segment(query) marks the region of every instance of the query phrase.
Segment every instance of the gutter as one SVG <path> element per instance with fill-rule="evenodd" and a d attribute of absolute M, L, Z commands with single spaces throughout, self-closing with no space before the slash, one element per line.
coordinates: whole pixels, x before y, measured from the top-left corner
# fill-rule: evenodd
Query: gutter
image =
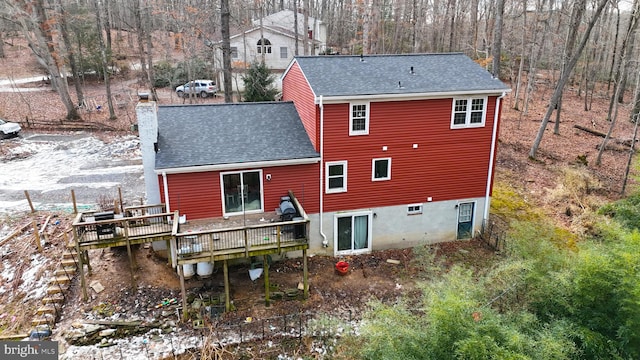
<path fill-rule="evenodd" d="M 168 189 L 168 185 L 167 176 L 166 172 L 162 172 L 163 182 L 164 192 L 166 211 L 167 213 L 170 212 L 170 206 Z"/>
<path fill-rule="evenodd" d="M 494 160 L 495 155 L 497 138 L 498 118 L 500 111 L 501 99 L 507 95 L 505 90 L 496 100 L 496 105 L 494 111 L 494 120 L 492 132 L 492 139 L 491 144 L 489 165 L 488 170 L 484 209 L 483 218 L 483 226 L 488 219 L 489 213 L 489 199 L 491 188 L 493 172 Z"/>
<path fill-rule="evenodd" d="M 323 229 L 323 208 L 324 186 L 324 165 L 323 160 L 324 128 L 324 116 L 323 97 L 321 94 L 319 98 L 320 118 L 320 144 L 319 148 L 320 158 L 320 172 L 319 183 L 320 187 L 319 206 L 319 233 L 323 239 L 322 242 L 323 247 L 328 247 L 328 242 L 326 234 L 324 234 Z"/>

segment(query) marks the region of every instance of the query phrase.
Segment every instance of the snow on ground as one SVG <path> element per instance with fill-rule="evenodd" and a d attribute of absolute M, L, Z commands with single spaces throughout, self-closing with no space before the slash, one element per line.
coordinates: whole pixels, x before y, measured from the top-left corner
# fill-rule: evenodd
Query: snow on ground
<path fill-rule="evenodd" d="M 37 209 L 72 209 L 70 192 L 72 188 L 76 193 L 76 200 L 80 205 L 95 203 L 101 194 L 108 193 L 113 196 L 120 186 L 126 198 L 138 199 L 144 195 L 144 185 L 138 137 L 132 136 L 118 137 L 107 143 L 89 134 L 80 132 L 67 135 L 51 135 L 25 134 L 22 138 L 12 140 L 17 142 L 17 146 L 10 148 L 0 166 L 0 212 L 27 211 L 29 207 L 23 192 L 27 189 L 34 204 Z"/>

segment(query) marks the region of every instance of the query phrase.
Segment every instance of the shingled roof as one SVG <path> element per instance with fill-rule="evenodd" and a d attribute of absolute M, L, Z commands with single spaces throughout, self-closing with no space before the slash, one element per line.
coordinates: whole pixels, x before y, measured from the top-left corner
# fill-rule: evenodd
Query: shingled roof
<path fill-rule="evenodd" d="M 298 64 L 316 96 L 344 96 L 398 94 L 424 94 L 468 92 L 499 93 L 509 90 L 509 87 L 494 77 L 463 53 L 444 53 L 442 54 L 415 54 L 348 56 L 300 56 L 293 58 Z"/>
<path fill-rule="evenodd" d="M 318 158 L 319 154 L 314 149 L 304 129 L 297 112 L 292 102 L 267 102 L 263 103 L 241 103 L 198 105 L 180 105 L 158 106 L 158 149 L 155 166 L 157 170 L 174 168 L 275 161 Z"/>

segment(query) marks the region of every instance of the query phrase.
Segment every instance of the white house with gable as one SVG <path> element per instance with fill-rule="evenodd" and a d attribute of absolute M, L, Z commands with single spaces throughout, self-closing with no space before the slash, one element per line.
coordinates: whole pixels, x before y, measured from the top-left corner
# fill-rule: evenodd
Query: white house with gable
<path fill-rule="evenodd" d="M 284 10 L 253 21 L 251 28 L 230 37 L 232 68 L 237 70 L 248 68 L 253 61 L 261 61 L 263 56 L 266 66 L 270 69 L 277 71 L 284 71 L 296 54 L 296 30 L 294 12 L 290 10 Z M 306 53 L 310 55 L 318 54 L 325 50 L 327 33 L 325 24 L 321 21 L 308 16 L 308 26 L 305 30 L 303 14 L 298 13 L 297 18 L 298 39 L 297 43 L 298 49 L 298 55 L 304 55 L 304 39 L 306 35 L 308 49 Z M 218 48 L 216 56 L 222 61 L 222 50 Z"/>

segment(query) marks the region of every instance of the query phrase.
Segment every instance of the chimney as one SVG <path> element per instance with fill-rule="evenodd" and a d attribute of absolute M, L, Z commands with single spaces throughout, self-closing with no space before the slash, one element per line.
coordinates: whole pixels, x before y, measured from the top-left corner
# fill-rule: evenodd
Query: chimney
<path fill-rule="evenodd" d="M 139 93 L 139 102 L 136 107 L 136 116 L 137 118 L 141 152 L 143 163 L 146 197 L 147 203 L 154 204 L 160 203 L 160 194 L 158 178 L 155 172 L 155 157 L 157 148 L 158 134 L 158 123 L 156 102 L 149 100 L 149 93 Z"/>

